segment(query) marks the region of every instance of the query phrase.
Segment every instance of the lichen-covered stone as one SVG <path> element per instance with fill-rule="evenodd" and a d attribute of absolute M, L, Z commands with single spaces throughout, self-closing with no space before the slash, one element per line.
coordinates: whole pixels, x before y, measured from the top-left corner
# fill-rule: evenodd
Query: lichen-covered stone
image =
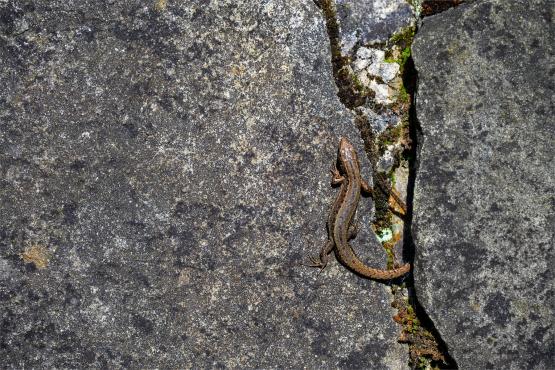
<path fill-rule="evenodd" d="M 553 149 L 553 61 L 552 2 L 545 0 L 521 1 L 487 0 L 461 6 L 425 19 L 414 43 L 413 54 L 419 78 L 416 112 L 423 132 L 414 200 L 414 228 L 416 239 L 415 282 L 420 301 L 435 324 L 461 369 L 547 369 L 553 366 L 554 333 L 553 320 L 554 202 Z"/>
<path fill-rule="evenodd" d="M 384 132 L 388 127 L 392 127 L 397 126 L 402 123 L 401 117 L 397 114 L 391 110 L 387 110 L 383 112 L 378 113 L 371 109 L 367 107 L 361 107 L 357 109 L 360 113 L 366 117 L 374 133 L 378 135 Z"/>
<path fill-rule="evenodd" d="M 364 45 L 380 42 L 386 42 L 392 35 L 413 24 L 415 18 L 413 9 L 406 0 L 337 0 L 336 3 L 338 19 L 340 24 L 342 45 L 342 50 L 344 54 L 350 54 L 357 43 Z"/>
<path fill-rule="evenodd" d="M 386 84 L 379 83 L 374 80 L 371 80 L 369 86 L 368 86 L 375 94 L 373 98 L 376 103 L 386 105 L 394 103 L 394 91 Z"/>
<path fill-rule="evenodd" d="M 385 61 L 385 53 L 383 50 L 365 47 L 361 47 L 357 50 L 356 57 L 353 63 L 353 71 L 358 72 L 365 71 L 372 78 L 378 77 L 386 83 L 391 81 L 398 76 L 400 69 L 399 63 L 389 63 Z"/>
<path fill-rule="evenodd" d="M 351 114 L 339 103 L 332 75 L 329 46 L 322 14 L 311 1 L 298 0 L 257 2 L 232 0 L 187 2 L 155 1 L 16 1 L 0 2 L 0 172 L 0 355 L 2 366 L 13 368 L 338 368 L 404 368 L 407 349 L 396 342 L 399 328 L 391 319 L 390 294 L 385 286 L 359 278 L 334 262 L 322 273 L 302 265 L 326 240 L 325 218 L 335 193 L 328 183 L 339 136 L 346 135 L 363 151 Z M 385 266 L 385 253 L 368 228 L 371 202 L 365 199 L 360 215 L 361 231 L 353 245 L 371 266 Z M 370 173 L 365 159 L 365 178 Z"/>

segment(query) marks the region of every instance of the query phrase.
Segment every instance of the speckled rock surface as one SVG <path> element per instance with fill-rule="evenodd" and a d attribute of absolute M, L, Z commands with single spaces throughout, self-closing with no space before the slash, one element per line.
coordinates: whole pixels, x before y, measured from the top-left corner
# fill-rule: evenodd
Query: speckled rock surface
<path fill-rule="evenodd" d="M 362 148 L 353 120 L 336 97 L 325 26 L 319 10 L 309 1 L 215 1 L 177 2 L 151 1 L 72 2 L 0 1 L 0 167 L 0 356 L 4 368 L 217 368 L 406 368 L 406 348 L 396 342 L 399 328 L 392 320 L 388 287 L 354 276 L 334 261 L 322 274 L 301 264 L 318 251 L 326 237 L 325 218 L 335 192 L 328 184 L 339 136 L 346 135 Z M 362 231 L 353 244 L 370 266 L 385 266 L 385 253 L 368 231 L 369 212 L 361 212 Z"/>
<path fill-rule="evenodd" d="M 414 22 L 415 18 L 413 9 L 406 0 L 336 0 L 337 14 L 341 29 L 342 49 L 344 54 L 349 54 L 357 42 L 364 44 L 379 42 L 385 42 L 395 33 L 410 25 Z"/>
<path fill-rule="evenodd" d="M 468 4 L 425 19 L 412 48 L 419 77 L 417 112 L 423 135 L 414 199 L 414 228 L 416 239 L 415 279 L 419 299 L 449 347 L 450 352 L 462 369 L 549 369 L 554 364 L 553 293 L 554 230 L 553 123 L 553 33 L 548 31 L 552 26 L 552 3 L 546 0 L 516 1 L 492 0 Z"/>

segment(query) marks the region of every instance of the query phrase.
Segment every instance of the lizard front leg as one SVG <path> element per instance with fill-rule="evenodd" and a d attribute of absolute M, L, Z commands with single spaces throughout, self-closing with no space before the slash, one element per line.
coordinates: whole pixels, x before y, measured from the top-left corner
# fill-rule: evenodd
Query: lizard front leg
<path fill-rule="evenodd" d="M 345 179 L 345 177 L 341 175 L 339 171 L 335 165 L 334 165 L 332 169 L 330 170 L 332 174 L 331 184 L 332 186 L 336 186 L 343 183 Z"/>

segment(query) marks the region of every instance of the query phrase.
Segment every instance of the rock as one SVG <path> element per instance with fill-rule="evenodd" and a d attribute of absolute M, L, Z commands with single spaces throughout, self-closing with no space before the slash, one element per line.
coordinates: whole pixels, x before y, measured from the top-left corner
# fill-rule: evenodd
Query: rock
<path fill-rule="evenodd" d="M 406 346 L 397 343 L 399 326 L 392 321 L 389 287 L 357 277 L 333 261 L 323 273 L 300 264 L 319 251 L 326 238 L 325 220 L 336 190 L 331 188 L 329 171 L 340 135 L 349 137 L 362 153 L 362 144 L 351 115 L 337 100 L 323 16 L 313 3 L 302 0 L 270 1 L 165 2 L 111 1 L 108 7 L 92 1 L 13 1 L 0 4 L 0 75 L 4 85 L 0 93 L 0 318 L 0 351 L 3 365 L 9 368 L 303 368 L 407 368 Z M 386 254 L 369 228 L 371 201 L 365 200 L 360 214 L 361 233 L 352 243 L 365 261 L 371 266 L 385 266 Z M 370 164 L 363 155 L 365 178 Z"/>
<path fill-rule="evenodd" d="M 341 28 L 342 52 L 345 54 L 351 54 L 352 50 L 357 43 L 365 45 L 381 42 L 385 42 L 394 34 L 411 25 L 415 21 L 413 10 L 406 0 L 390 0 L 386 1 L 380 0 L 337 0 L 336 4 L 339 23 Z"/>
<path fill-rule="evenodd" d="M 366 70 L 362 70 L 356 74 L 357 78 L 361 85 L 366 86 L 370 86 L 371 81 Z"/>
<path fill-rule="evenodd" d="M 366 107 L 361 107 L 356 109 L 358 109 L 362 115 L 366 117 L 373 131 L 377 135 L 383 133 L 388 126 L 396 126 L 401 124 L 401 118 L 391 110 L 387 110 L 382 113 L 378 113 L 373 110 Z"/>
<path fill-rule="evenodd" d="M 400 70 L 400 66 L 396 63 L 391 63 L 382 62 L 378 63 L 374 63 L 367 68 L 369 75 L 380 77 L 385 83 L 389 83 L 398 76 Z"/>
<path fill-rule="evenodd" d="M 388 145 L 382 156 L 381 156 L 377 162 L 376 171 L 385 173 L 389 173 L 391 170 L 394 164 L 395 160 L 393 152 L 394 150 L 394 146 L 392 145 Z"/>
<path fill-rule="evenodd" d="M 357 50 L 356 57 L 359 59 L 369 59 L 371 63 L 377 63 L 383 61 L 385 58 L 385 52 L 382 50 L 374 48 L 365 47 L 361 47 Z"/>
<path fill-rule="evenodd" d="M 377 49 L 364 47 L 360 47 L 357 51 L 355 59 L 353 63 L 355 71 L 359 71 L 367 68 L 371 64 L 376 63 L 376 62 L 385 58 L 385 52 L 381 50 Z"/>
<path fill-rule="evenodd" d="M 394 93 L 392 89 L 386 84 L 377 83 L 375 80 L 370 80 L 369 88 L 375 93 L 374 101 L 380 104 L 391 104 L 395 101 L 393 97 Z"/>
<path fill-rule="evenodd" d="M 553 174 L 553 93 L 552 76 L 554 35 L 552 29 L 552 2 L 545 0 L 523 1 L 486 0 L 461 6 L 424 19 L 413 46 L 413 55 L 419 78 L 416 113 L 422 128 L 422 137 L 414 199 L 414 229 L 416 242 L 415 283 L 420 302 L 433 321 L 460 369 L 551 369 L 554 360 L 553 297 L 554 225 L 553 210 L 554 179 Z"/>
<path fill-rule="evenodd" d="M 367 59 L 371 62 L 382 60 L 385 58 L 385 53 L 383 50 L 367 47 L 361 47 L 357 50 L 356 57 L 358 59 Z"/>
<path fill-rule="evenodd" d="M 357 50 L 356 57 L 353 63 L 353 69 L 355 72 L 365 70 L 373 77 L 379 77 L 386 83 L 391 81 L 398 75 L 400 68 L 399 64 L 385 62 L 385 53 L 383 50 L 372 48 L 361 47 Z"/>
<path fill-rule="evenodd" d="M 370 59 L 356 59 L 353 64 L 353 69 L 355 72 L 364 71 L 365 75 L 366 73 L 366 68 L 370 65 L 371 61 Z"/>

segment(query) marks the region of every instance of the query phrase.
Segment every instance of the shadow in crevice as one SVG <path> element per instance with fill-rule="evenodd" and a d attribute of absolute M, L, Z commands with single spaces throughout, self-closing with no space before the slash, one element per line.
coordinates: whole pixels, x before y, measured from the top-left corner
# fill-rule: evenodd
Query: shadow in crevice
<path fill-rule="evenodd" d="M 413 207 L 415 183 L 419 165 L 419 152 L 421 147 L 422 137 L 422 131 L 416 115 L 416 107 L 415 100 L 416 92 L 417 74 L 412 57 L 410 57 L 407 62 L 403 76 L 403 81 L 409 93 L 412 97 L 412 101 L 409 110 L 409 135 L 411 142 L 411 148 L 403 154 L 408 159 L 409 165 L 409 174 L 407 186 L 407 196 L 406 200 L 407 212 L 404 221 L 404 239 L 403 258 L 413 264 L 415 256 L 415 246 L 412 233 Z"/>
<path fill-rule="evenodd" d="M 407 62 L 403 76 L 403 82 L 412 98 L 411 104 L 409 110 L 409 129 L 410 139 L 412 143 L 410 150 L 404 154 L 409 160 L 409 174 L 407 186 L 407 200 L 406 198 L 407 212 L 404 221 L 403 259 L 412 263 L 413 270 L 406 282 L 409 298 L 409 302 L 421 324 L 434 338 L 437 344 L 437 348 L 446 360 L 442 363 L 435 363 L 434 365 L 441 369 L 458 369 L 458 365 L 454 359 L 449 353 L 448 347 L 442 338 L 433 321 L 429 316 L 424 308 L 419 302 L 414 283 L 414 264 L 416 251 L 416 247 L 412 233 L 414 196 L 417 174 L 419 167 L 420 150 L 422 146 L 423 138 L 421 127 L 416 114 L 416 96 L 418 75 L 412 57 L 410 57 Z"/>

